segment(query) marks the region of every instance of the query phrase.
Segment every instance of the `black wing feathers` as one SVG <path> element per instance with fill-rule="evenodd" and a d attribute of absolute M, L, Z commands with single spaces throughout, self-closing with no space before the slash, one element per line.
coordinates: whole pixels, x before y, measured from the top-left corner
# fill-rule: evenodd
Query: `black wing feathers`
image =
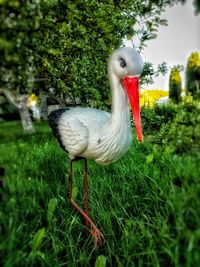
<path fill-rule="evenodd" d="M 52 129 L 53 133 L 60 145 L 63 150 L 66 151 L 66 150 L 62 143 L 61 138 L 58 127 L 60 118 L 63 113 L 69 109 L 66 108 L 64 109 L 59 109 L 51 112 L 48 117 L 49 124 Z"/>

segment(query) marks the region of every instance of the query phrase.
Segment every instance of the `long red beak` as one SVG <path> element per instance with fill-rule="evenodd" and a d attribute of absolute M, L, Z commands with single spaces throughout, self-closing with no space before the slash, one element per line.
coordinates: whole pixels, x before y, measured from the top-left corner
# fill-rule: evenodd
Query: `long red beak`
<path fill-rule="evenodd" d="M 141 142 L 142 140 L 142 131 L 140 115 L 140 111 L 139 96 L 139 78 L 137 77 L 132 77 L 126 76 L 122 81 L 122 83 L 127 92 L 133 115 L 135 123 L 136 130 L 138 138 L 138 141 Z"/>

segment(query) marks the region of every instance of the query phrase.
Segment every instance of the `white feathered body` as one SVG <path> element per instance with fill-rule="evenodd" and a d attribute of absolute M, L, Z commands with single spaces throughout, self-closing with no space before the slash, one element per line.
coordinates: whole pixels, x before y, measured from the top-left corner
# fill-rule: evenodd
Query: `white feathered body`
<path fill-rule="evenodd" d="M 94 159 L 97 163 L 102 164 L 108 164 L 117 160 L 124 155 L 130 146 L 132 139 L 130 123 L 128 119 L 122 114 L 113 122 L 112 118 L 110 113 L 96 109 L 88 108 L 71 108 L 73 109 L 66 110 L 60 117 L 58 125 L 58 129 L 62 143 L 65 149 L 65 150 L 69 152 L 69 157 L 73 159 L 77 156 L 82 157 Z M 128 110 L 125 112 L 128 113 Z"/>

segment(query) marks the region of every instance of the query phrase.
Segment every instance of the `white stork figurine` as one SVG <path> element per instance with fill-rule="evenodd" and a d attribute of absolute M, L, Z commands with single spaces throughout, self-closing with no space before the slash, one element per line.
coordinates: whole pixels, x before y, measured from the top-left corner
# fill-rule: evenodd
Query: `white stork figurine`
<path fill-rule="evenodd" d="M 139 141 L 142 141 L 142 133 L 140 119 L 138 80 L 143 70 L 143 62 L 139 53 L 133 48 L 122 47 L 113 52 L 109 59 L 108 66 L 108 73 L 110 84 L 112 91 L 112 109 L 111 113 L 96 109 L 90 108 L 78 108 L 60 109 L 52 112 L 49 116 L 49 123 L 55 136 L 63 149 L 69 153 L 70 163 L 70 190 L 69 194 L 71 203 L 86 220 L 86 224 L 87 230 L 90 223 L 92 230 L 92 234 L 94 237 L 96 245 L 101 245 L 104 241 L 104 237 L 100 231 L 88 216 L 88 183 L 87 158 L 93 159 L 100 164 L 108 164 L 116 161 L 124 155 L 131 145 L 132 139 L 131 127 L 128 102 L 130 102 L 135 121 L 136 130 Z M 85 212 L 78 206 L 72 198 L 72 162 L 78 159 L 85 159 Z"/>

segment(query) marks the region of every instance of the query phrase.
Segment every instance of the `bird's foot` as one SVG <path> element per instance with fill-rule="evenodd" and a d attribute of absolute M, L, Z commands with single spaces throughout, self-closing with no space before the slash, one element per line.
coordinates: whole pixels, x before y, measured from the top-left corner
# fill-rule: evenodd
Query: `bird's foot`
<path fill-rule="evenodd" d="M 91 226 L 93 227 L 92 231 L 91 235 L 92 233 L 95 248 L 97 248 L 103 246 L 103 245 L 105 241 L 105 239 L 103 235 L 100 231 L 96 226 Z"/>

